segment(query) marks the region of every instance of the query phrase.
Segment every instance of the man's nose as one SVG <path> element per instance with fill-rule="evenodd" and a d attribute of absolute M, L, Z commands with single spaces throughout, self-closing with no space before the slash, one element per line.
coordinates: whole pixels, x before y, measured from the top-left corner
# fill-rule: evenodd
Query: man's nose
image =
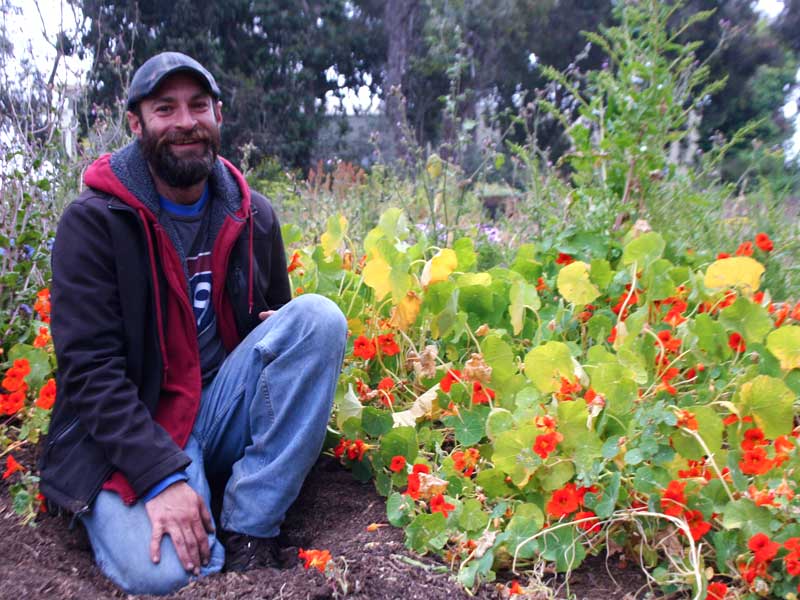
<path fill-rule="evenodd" d="M 197 122 L 197 120 L 188 106 L 179 106 L 177 112 L 176 117 L 175 126 L 184 129 L 193 129 Z"/>

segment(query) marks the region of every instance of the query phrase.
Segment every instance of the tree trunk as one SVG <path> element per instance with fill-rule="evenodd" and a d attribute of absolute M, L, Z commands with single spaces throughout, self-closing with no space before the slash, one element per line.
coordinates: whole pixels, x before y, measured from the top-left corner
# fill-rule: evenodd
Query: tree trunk
<path fill-rule="evenodd" d="M 403 90 L 403 81 L 407 71 L 415 20 L 418 14 L 419 0 L 386 0 L 384 14 L 384 25 L 388 40 L 387 65 L 384 86 L 385 115 L 388 125 L 387 137 L 391 148 L 391 157 L 400 161 L 408 162 L 410 155 L 409 149 L 414 142 L 410 137 L 414 134 L 408 127 L 405 98 Z"/>

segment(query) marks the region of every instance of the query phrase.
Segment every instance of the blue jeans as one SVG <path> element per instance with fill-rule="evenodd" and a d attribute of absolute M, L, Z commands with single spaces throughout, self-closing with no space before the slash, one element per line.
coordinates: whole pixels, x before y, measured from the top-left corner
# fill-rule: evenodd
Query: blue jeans
<path fill-rule="evenodd" d="M 185 451 L 193 461 L 187 470 L 190 485 L 210 507 L 210 491 L 206 474 L 232 473 L 226 485 L 219 524 L 223 529 L 260 537 L 276 537 L 287 510 L 297 496 L 322 447 L 344 352 L 347 326 L 343 314 L 331 300 L 310 293 L 294 299 L 253 330 L 226 359 L 214 380 L 203 391 L 199 413 Z M 162 540 L 160 564 L 151 563 L 149 549 L 151 527 L 143 502 L 127 507 L 116 493 L 101 490 L 90 512 L 82 517 L 91 542 L 97 564 L 106 575 L 129 594 L 167 594 L 187 584 L 194 577 L 183 569 L 168 535 Z M 214 534 L 210 534 L 211 561 L 201 569 L 201 577 L 222 570 L 226 553 Z"/>

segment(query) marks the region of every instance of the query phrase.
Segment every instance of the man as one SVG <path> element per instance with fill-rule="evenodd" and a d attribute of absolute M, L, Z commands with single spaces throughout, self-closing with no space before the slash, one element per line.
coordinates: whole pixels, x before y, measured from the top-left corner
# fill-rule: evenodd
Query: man
<path fill-rule="evenodd" d="M 134 74 L 128 96 L 128 121 L 136 141 L 92 164 L 85 174 L 86 191 L 67 208 L 59 224 L 53 251 L 52 330 L 58 364 L 58 396 L 41 462 L 41 489 L 49 500 L 74 513 L 86 528 L 100 569 L 128 593 L 168 594 L 196 577 L 220 571 L 278 566 L 278 528 L 321 449 L 344 350 L 347 322 L 333 302 L 311 294 L 291 300 L 284 248 L 277 219 L 267 199 L 250 190 L 240 172 L 218 155 L 222 117 L 220 91 L 213 76 L 193 58 L 169 51 L 150 58 Z M 227 477 L 217 529 L 212 519 L 209 481 Z"/>

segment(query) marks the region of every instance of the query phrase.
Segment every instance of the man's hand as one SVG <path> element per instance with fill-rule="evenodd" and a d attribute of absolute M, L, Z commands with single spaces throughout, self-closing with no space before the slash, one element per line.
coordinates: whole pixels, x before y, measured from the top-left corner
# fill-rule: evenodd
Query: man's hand
<path fill-rule="evenodd" d="M 152 535 L 150 548 L 151 560 L 155 563 L 160 562 L 160 543 L 165 534 L 170 536 L 180 561 L 186 570 L 199 575 L 200 565 L 206 565 L 210 558 L 210 552 L 207 534 L 214 531 L 211 517 L 201 497 L 183 480 L 171 485 L 144 505 L 152 526 Z"/>
<path fill-rule="evenodd" d="M 271 316 L 277 311 L 273 310 L 267 310 L 269 311 L 264 311 L 260 312 L 258 316 L 262 321 L 265 320 Z"/>

